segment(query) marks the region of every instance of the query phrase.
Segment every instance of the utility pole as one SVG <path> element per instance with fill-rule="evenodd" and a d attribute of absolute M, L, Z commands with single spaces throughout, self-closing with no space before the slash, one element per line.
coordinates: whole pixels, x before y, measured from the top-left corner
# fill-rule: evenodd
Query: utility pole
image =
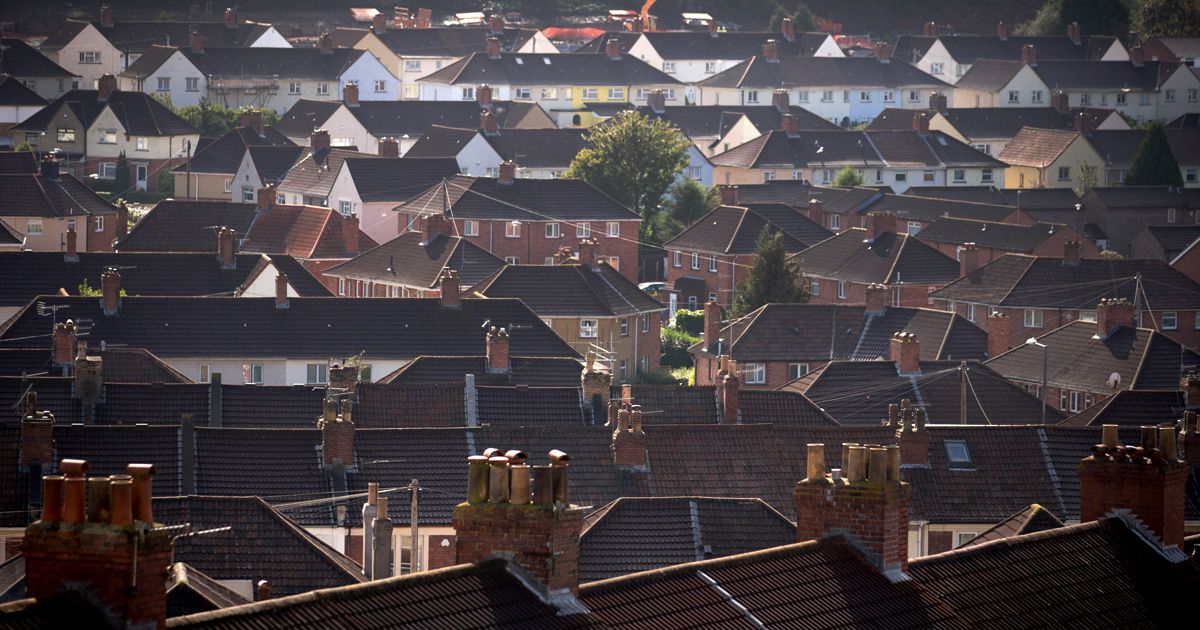
<path fill-rule="evenodd" d="M 411 542 L 410 573 L 414 573 L 418 571 L 420 560 L 419 556 L 420 552 L 418 541 L 419 526 L 418 523 L 418 495 L 419 483 L 417 479 L 411 479 Z"/>
<path fill-rule="evenodd" d="M 967 399 L 966 394 L 967 390 L 966 369 L 966 362 L 961 360 L 960 365 L 960 424 L 967 425 Z"/>

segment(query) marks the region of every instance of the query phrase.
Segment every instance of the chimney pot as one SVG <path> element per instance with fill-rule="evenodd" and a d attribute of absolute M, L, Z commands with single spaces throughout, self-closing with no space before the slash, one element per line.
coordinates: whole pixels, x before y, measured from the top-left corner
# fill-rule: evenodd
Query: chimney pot
<path fill-rule="evenodd" d="M 809 443 L 807 446 L 807 480 L 823 480 L 825 476 L 824 443 Z"/>
<path fill-rule="evenodd" d="M 256 585 L 256 594 L 255 601 L 265 601 L 271 599 L 272 593 L 272 586 L 270 581 L 263 579 L 265 580 L 259 580 Z"/>
<path fill-rule="evenodd" d="M 781 127 L 785 134 L 790 138 L 799 138 L 799 121 L 797 116 L 789 112 L 782 115 L 781 118 Z"/>
<path fill-rule="evenodd" d="M 59 180 L 59 165 L 57 159 L 52 155 L 48 153 L 40 160 L 40 170 L 42 177 L 52 182 Z"/>
<path fill-rule="evenodd" d="M 152 477 L 156 471 L 154 464 L 128 464 L 126 474 L 133 478 L 133 511 L 135 519 L 147 524 L 153 524 L 152 499 Z"/>
<path fill-rule="evenodd" d="M 1064 253 L 1063 264 L 1070 266 L 1079 266 L 1081 257 L 1081 241 L 1073 239 L 1064 242 Z"/>
<path fill-rule="evenodd" d="M 101 27 L 110 28 L 114 25 L 111 6 L 107 4 L 102 4 L 100 7 L 100 17 Z"/>
<path fill-rule="evenodd" d="M 62 512 L 64 497 L 63 493 L 64 487 L 64 477 L 60 475 L 48 475 L 43 477 L 43 498 L 41 521 L 48 523 L 55 523 L 62 520 Z"/>
<path fill-rule="evenodd" d="M 72 365 L 75 359 L 77 343 L 77 327 L 72 319 L 65 322 L 56 324 L 53 331 L 54 364 L 58 366 Z M 44 460 L 44 463 L 49 463 L 49 460 Z"/>
<path fill-rule="evenodd" d="M 107 479 L 109 499 L 109 523 L 116 527 L 122 527 L 132 525 L 134 520 L 133 504 L 134 498 L 133 477 L 127 475 L 112 475 Z M 100 479 L 92 479 L 96 481 Z"/>
<path fill-rule="evenodd" d="M 929 118 L 927 112 L 914 112 L 912 122 L 912 126 L 913 130 L 922 133 L 929 133 Z"/>
<path fill-rule="evenodd" d="M 1090 121 L 1085 112 L 1081 111 L 1075 116 L 1074 124 L 1075 130 L 1081 132 L 1086 132 L 1090 131 Z"/>
<path fill-rule="evenodd" d="M 1060 114 L 1068 114 L 1070 111 L 1069 98 L 1066 92 L 1061 90 L 1054 90 L 1051 95 L 1051 106 Z"/>
<path fill-rule="evenodd" d="M 789 92 L 785 89 L 778 89 L 773 92 L 772 99 L 772 104 L 776 109 L 782 113 L 790 113 L 790 101 Z"/>
<path fill-rule="evenodd" d="M 898 371 L 902 374 L 914 374 L 920 372 L 919 342 L 913 333 L 895 332 L 891 339 L 891 360 L 896 363 Z"/>
<path fill-rule="evenodd" d="M 499 135 L 498 126 L 498 120 L 492 109 L 485 108 L 480 110 L 480 128 L 484 135 L 489 136 L 494 136 Z"/>
<path fill-rule="evenodd" d="M 278 273 L 275 279 L 275 307 L 278 309 L 287 309 L 289 305 L 288 291 L 289 283 L 287 274 L 283 273 Z"/>
<path fill-rule="evenodd" d="M 508 458 L 501 455 L 488 458 L 489 468 L 488 502 L 492 504 L 509 503 L 509 493 L 510 487 L 508 465 Z"/>

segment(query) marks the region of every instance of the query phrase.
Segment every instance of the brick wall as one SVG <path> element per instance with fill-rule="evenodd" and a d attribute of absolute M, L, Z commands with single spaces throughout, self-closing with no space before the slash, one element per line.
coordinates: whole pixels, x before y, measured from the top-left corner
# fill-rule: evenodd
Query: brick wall
<path fill-rule="evenodd" d="M 1043 325 L 1039 327 L 1025 327 L 1025 308 L 1005 308 L 996 309 L 1009 317 L 1009 347 L 1015 347 L 1029 338 L 1043 335 L 1067 323 L 1078 320 L 1081 310 L 1042 308 Z M 1175 330 L 1161 330 L 1162 334 L 1187 347 L 1200 347 L 1200 331 L 1196 325 L 1196 317 L 1200 315 L 1200 310 L 1175 310 L 1177 324 Z M 1160 329 L 1163 321 L 1163 311 L 1159 310 L 1151 311 L 1143 310 L 1143 327 L 1154 327 L 1156 322 Z M 986 330 L 989 326 L 987 314 L 992 307 L 985 305 L 975 305 L 975 323 Z M 956 303 L 953 310 L 962 316 L 967 317 L 967 304 Z M 934 307 L 944 311 L 948 308 L 945 300 L 936 300 Z"/>
<path fill-rule="evenodd" d="M 1128 509 L 1160 537 L 1165 545 L 1183 545 L 1184 529 L 1184 492 L 1189 472 L 1188 464 L 1180 461 L 1111 461 L 1099 455 L 1083 459 L 1079 465 L 1080 491 L 1080 522 L 1094 521 L 1114 509 Z"/>
<path fill-rule="evenodd" d="M 699 254 L 699 269 L 692 269 L 691 252 L 680 250 L 680 266 L 675 266 L 675 250 L 669 250 L 667 254 L 667 281 L 670 285 L 682 278 L 698 278 L 704 281 L 703 295 L 696 295 L 697 301 L 695 308 L 700 308 L 707 301 L 709 293 L 716 293 L 718 303 L 725 308 L 730 308 L 737 288 L 742 287 L 748 277 L 755 258 L 753 255 L 717 255 L 717 272 L 711 271 L 710 254 Z M 688 295 L 684 294 L 679 296 L 679 308 L 688 308 Z"/>
<path fill-rule="evenodd" d="M 578 568 L 579 540 L 582 529 L 583 508 L 558 505 L 473 504 L 463 503 L 456 507 L 453 516 L 453 524 L 457 535 L 455 564 L 477 562 L 501 552 L 512 553 L 514 561 L 550 590 L 568 589 L 577 594 L 579 581 Z"/>
<path fill-rule="evenodd" d="M 833 532 L 845 532 L 882 557 L 883 567 L 907 567 L 908 516 L 910 503 L 908 485 L 897 482 L 878 482 L 868 481 L 848 482 L 843 479 L 835 482 L 826 478 L 813 481 L 807 480 L 797 483 L 793 495 L 797 511 L 797 541 L 816 539 Z"/>
<path fill-rule="evenodd" d="M 810 297 L 810 303 L 819 304 L 833 304 L 866 305 L 866 290 L 870 283 L 845 282 L 845 299 L 838 297 L 838 280 L 829 278 L 820 278 L 810 277 L 809 281 L 815 281 L 819 286 L 818 293 Z M 933 302 L 929 299 L 928 294 L 943 285 L 904 284 L 889 287 L 888 305 L 893 306 L 920 308 L 927 308 L 933 306 Z M 895 298 L 897 291 L 900 299 L 897 305 Z"/>
<path fill-rule="evenodd" d="M 457 537 L 454 535 L 448 535 L 440 534 L 438 535 L 431 535 L 428 539 L 428 569 L 431 570 L 456 565 L 456 547 Z"/>

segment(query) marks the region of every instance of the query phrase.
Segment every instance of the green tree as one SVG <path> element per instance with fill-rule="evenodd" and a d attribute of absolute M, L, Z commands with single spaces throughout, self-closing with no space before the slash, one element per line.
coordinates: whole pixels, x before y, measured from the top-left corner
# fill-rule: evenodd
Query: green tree
<path fill-rule="evenodd" d="M 847 165 L 837 173 L 833 183 L 834 187 L 842 187 L 851 188 L 859 186 L 863 183 L 862 176 L 857 170 Z"/>
<path fill-rule="evenodd" d="M 795 11 L 790 13 L 782 6 L 773 14 L 769 23 L 769 31 L 779 31 L 783 17 L 788 16 L 792 17 L 794 32 L 809 32 L 816 31 L 817 29 L 813 14 L 804 2 L 799 2 Z"/>
<path fill-rule="evenodd" d="M 1200 32 L 1200 0 L 1142 0 L 1135 12 L 1135 24 L 1140 36 L 1144 38 L 1167 36 L 1194 36 Z"/>
<path fill-rule="evenodd" d="M 120 151 L 115 167 L 114 191 L 118 194 L 123 194 L 129 190 L 131 177 L 129 164 L 125 152 Z"/>
<path fill-rule="evenodd" d="M 800 303 L 807 302 L 809 297 L 802 273 L 797 266 L 789 265 L 783 245 L 782 233 L 765 227 L 758 237 L 755 261 L 744 286 L 736 295 L 733 308 L 734 317 L 742 316 L 767 303 Z"/>
<path fill-rule="evenodd" d="M 1096 167 L 1086 162 L 1080 161 L 1077 165 L 1078 174 L 1073 189 L 1077 196 L 1081 197 L 1097 185 L 1098 180 L 1097 169 Z"/>
<path fill-rule="evenodd" d="M 33 147 L 28 141 L 23 141 L 15 147 L 14 151 L 19 152 L 25 151 L 28 152 L 33 151 Z"/>
<path fill-rule="evenodd" d="M 86 278 L 77 286 L 78 295 L 82 297 L 102 297 L 102 290 L 99 288 L 92 288 Z M 127 291 L 123 288 L 119 290 L 119 295 L 122 297 L 127 297 Z"/>
<path fill-rule="evenodd" d="M 1113 35 L 1121 38 L 1127 34 L 1130 26 L 1130 10 L 1127 0 L 1048 0 L 1039 10 L 1033 19 L 1019 26 L 1015 33 L 1021 35 L 1065 35 L 1067 25 L 1073 22 L 1079 22 L 1082 35 Z"/>
<path fill-rule="evenodd" d="M 715 188 L 705 186 L 695 180 L 683 179 L 673 184 L 663 204 L 664 212 L 661 216 L 661 224 L 656 233 L 664 241 L 668 240 L 712 210 L 719 204 L 719 194 Z"/>
<path fill-rule="evenodd" d="M 652 241 L 661 199 L 675 179 L 688 163 L 687 153 L 690 143 L 685 136 L 667 122 L 645 116 L 633 109 L 618 114 L 604 124 L 592 128 L 588 133 L 588 146 L 577 154 L 565 175 L 583 179 L 622 204 L 638 213 L 642 218 L 642 237 Z"/>
<path fill-rule="evenodd" d="M 1142 142 L 1124 179 L 1124 185 L 1169 185 L 1182 187 L 1183 183 L 1179 165 L 1170 148 L 1165 131 L 1161 123 L 1155 122 L 1150 125 Z"/>

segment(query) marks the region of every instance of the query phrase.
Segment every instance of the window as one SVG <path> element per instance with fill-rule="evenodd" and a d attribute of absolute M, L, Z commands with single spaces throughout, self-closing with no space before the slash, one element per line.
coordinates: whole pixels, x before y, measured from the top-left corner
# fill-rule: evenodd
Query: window
<path fill-rule="evenodd" d="M 810 281 L 810 296 L 819 296 L 821 287 L 819 281 L 814 279 Z"/>
<path fill-rule="evenodd" d="M 688 300 L 689 310 L 696 310 L 697 306 L 697 296 L 693 295 L 688 296 Z M 1200 316 L 1196 319 L 1200 322 Z M 1198 329 L 1200 329 L 1200 324 L 1198 324 Z"/>
<path fill-rule="evenodd" d="M 528 100 L 531 99 L 532 93 L 531 88 L 527 87 L 518 87 L 513 89 L 513 98 L 516 99 Z"/>
<path fill-rule="evenodd" d="M 232 190 L 233 178 L 224 178 L 224 192 L 229 194 Z M 115 164 L 114 167 L 115 169 Z"/>
<path fill-rule="evenodd" d="M 1058 181 L 1066 181 L 1070 180 L 1070 167 L 1065 166 L 1058 168 Z"/>
<path fill-rule="evenodd" d="M 691 268 L 694 270 L 700 270 L 700 258 L 698 253 L 691 253 Z"/>
<path fill-rule="evenodd" d="M 560 231 L 560 224 L 556 222 L 545 223 L 545 238 L 559 238 L 561 234 Z"/>
<path fill-rule="evenodd" d="M 286 204 L 287 203 L 286 199 L 286 195 L 282 193 L 278 194 L 277 195 L 276 203 L 282 205 Z"/>
<path fill-rule="evenodd" d="M 555 256 L 546 256 L 543 260 L 543 265 L 552 266 L 556 264 Z"/>
<path fill-rule="evenodd" d="M 789 380 L 794 380 L 803 377 L 809 373 L 809 364 L 805 363 L 789 363 Z"/>
<path fill-rule="evenodd" d="M 1144 93 L 1140 93 L 1139 100 L 1139 105 L 1146 106 L 1150 105 L 1150 94 L 1146 92 L 1142 92 Z"/>
<path fill-rule="evenodd" d="M 521 234 L 520 230 L 522 224 L 518 221 L 510 221 L 505 223 L 505 236 L 508 238 L 519 238 Z"/>
<path fill-rule="evenodd" d="M 1189 88 L 1186 93 L 1187 95 L 1187 101 L 1190 103 L 1196 103 L 1200 98 L 1200 89 L 1193 88 Z"/>
<path fill-rule="evenodd" d="M 1176 330 L 1178 326 L 1178 316 L 1176 311 L 1164 311 L 1162 314 L 1162 328 L 1165 330 Z"/>
<path fill-rule="evenodd" d="M 972 145 L 976 150 L 986 155 L 990 155 L 990 144 L 983 143 L 985 144 L 978 144 Z"/>
<path fill-rule="evenodd" d="M 747 384 L 765 384 L 765 364 L 759 363 L 748 363 L 744 365 L 744 379 Z"/>
<path fill-rule="evenodd" d="M 338 296 L 346 296 L 346 283 L 345 278 L 338 278 Z"/>
<path fill-rule="evenodd" d="M 1077 319 L 1079 321 L 1095 323 L 1096 321 L 1097 315 L 1096 311 L 1092 310 L 1085 310 L 1083 311 L 1079 311 Z"/>
<path fill-rule="evenodd" d="M 639 358 L 639 365 L 640 365 L 639 369 L 642 373 L 648 371 L 648 356 L 644 355 Z"/>
<path fill-rule="evenodd" d="M 672 254 L 673 261 L 673 265 L 675 268 L 679 268 L 682 266 L 681 259 L 681 251 L 674 251 Z"/>
<path fill-rule="evenodd" d="M 1100 96 L 1100 105 L 1103 106 L 1107 106 L 1108 104 L 1108 94 L 1106 93 L 1101 93 Z"/>
<path fill-rule="evenodd" d="M 97 64 L 101 63 L 101 53 L 97 51 L 80 51 L 78 54 L 79 64 Z"/>
<path fill-rule="evenodd" d="M 410 73 L 421 72 L 422 68 L 421 60 L 405 60 L 404 65 L 404 71 Z"/>
<path fill-rule="evenodd" d="M 959 440 L 945 440 L 944 444 L 946 451 L 948 462 L 952 468 L 957 467 L 971 466 L 971 459 L 968 447 L 965 441 Z"/>
<path fill-rule="evenodd" d="M 923 171 L 922 177 L 923 181 L 927 183 L 935 181 L 935 173 L 932 171 Z"/>
<path fill-rule="evenodd" d="M 373 91 L 376 93 L 382 93 L 386 92 L 387 88 L 387 84 L 386 80 L 375 80 L 373 83 Z"/>
<path fill-rule="evenodd" d="M 619 237 L 620 233 L 620 226 L 619 222 L 612 221 L 614 222 L 607 222 L 606 227 L 606 233 L 608 237 L 615 238 Z"/>
<path fill-rule="evenodd" d="M 822 93 L 822 102 L 833 102 L 833 90 L 824 90 Z"/>
<path fill-rule="evenodd" d="M 617 87 L 608 88 L 608 100 L 614 100 L 621 101 L 625 100 L 626 96 L 625 88 Z"/>
<path fill-rule="evenodd" d="M 647 313 L 639 316 L 641 327 L 641 333 L 648 333 L 650 329 L 650 317 Z"/>
<path fill-rule="evenodd" d="M 624 358 L 620 361 L 619 368 L 620 378 L 622 381 L 627 379 L 627 362 Z"/>
<path fill-rule="evenodd" d="M 505 261 L 507 264 L 514 265 L 520 264 L 520 258 L 516 256 L 506 256 Z"/>
<path fill-rule="evenodd" d="M 840 215 L 836 214 L 830 214 L 830 230 L 840 230 Z"/>
<path fill-rule="evenodd" d="M 1031 94 L 1031 101 L 1036 104 L 1039 104 L 1043 102 L 1044 94 L 1043 90 L 1034 90 Z"/>
<path fill-rule="evenodd" d="M 1044 322 L 1043 315 L 1043 311 L 1039 309 L 1032 309 L 1028 308 L 1024 310 L 1024 326 L 1027 328 L 1041 328 Z"/>
<path fill-rule="evenodd" d="M 188 92 L 199 92 L 199 79 L 195 77 L 189 77 L 185 79 L 185 90 Z"/>
<path fill-rule="evenodd" d="M 977 534 L 973 532 L 960 532 L 956 534 L 956 547 L 960 547 L 966 544 L 976 537 Z"/>
<path fill-rule="evenodd" d="M 1091 101 L 1090 94 L 1086 93 L 1080 93 L 1080 105 L 1086 106 L 1090 104 Z"/>
<path fill-rule="evenodd" d="M 1126 93 L 1122 92 L 1118 92 L 1116 96 L 1116 104 L 1119 106 L 1123 106 L 1127 104 L 1127 97 Z"/>
<path fill-rule="evenodd" d="M 953 183 L 965 183 L 965 169 L 955 169 L 953 172 Z"/>
<path fill-rule="evenodd" d="M 1010 90 L 1008 93 L 1008 103 L 1012 104 L 1020 102 L 1019 95 L 1019 91 L 1015 90 Z"/>
<path fill-rule="evenodd" d="M 582 100 L 598 100 L 598 88 L 584 88 L 582 91 Z"/>
<path fill-rule="evenodd" d="M 42 235 L 44 232 L 43 220 L 39 219 L 28 220 L 27 225 L 26 234 L 35 236 Z"/>
<path fill-rule="evenodd" d="M 243 378 L 244 384 L 263 384 L 263 364 L 243 364 Z"/>
<path fill-rule="evenodd" d="M 990 168 L 986 168 L 981 170 L 981 182 L 993 182 L 993 170 Z"/>
<path fill-rule="evenodd" d="M 685 168 L 685 173 L 688 178 L 698 181 L 702 179 L 702 171 L 701 167 L 695 166 L 689 166 Z"/>
<path fill-rule="evenodd" d="M 843 102 L 848 103 L 850 102 L 850 90 L 843 90 L 842 97 L 843 95 Z"/>
<path fill-rule="evenodd" d="M 963 64 L 956 64 L 955 71 L 956 76 L 960 77 L 964 75 L 966 71 L 966 66 Z"/>
<path fill-rule="evenodd" d="M 540 99 L 557 99 L 557 88 L 549 87 L 543 87 L 540 91 Z"/>
<path fill-rule="evenodd" d="M 613 256 L 608 258 L 608 263 L 611 268 L 615 270 L 619 271 L 620 267 L 620 262 L 619 257 Z"/>
<path fill-rule="evenodd" d="M 594 319 L 580 319 L 580 338 L 596 338 L 598 334 L 598 321 Z"/>
<path fill-rule="evenodd" d="M 242 198 L 243 202 L 254 202 L 256 198 L 255 190 L 250 186 L 242 186 Z"/>
<path fill-rule="evenodd" d="M 104 216 L 95 216 L 95 232 L 103 232 L 105 225 Z"/>
<path fill-rule="evenodd" d="M 908 100 L 912 103 L 917 103 L 921 102 L 920 94 L 918 90 L 909 90 L 909 96 Z"/>
<path fill-rule="evenodd" d="M 675 66 L 674 62 L 663 61 L 662 64 L 662 71 L 665 73 L 671 73 L 675 72 Z"/>
<path fill-rule="evenodd" d="M 485 177 L 494 178 L 499 177 L 499 167 L 487 167 L 485 170 Z"/>
<path fill-rule="evenodd" d="M 327 96 L 329 93 L 329 84 L 324 82 L 317 84 L 316 89 L 316 94 L 320 96 Z"/>
<path fill-rule="evenodd" d="M 837 296 L 839 300 L 845 300 L 847 296 L 846 287 L 845 281 L 838 281 L 837 290 Z"/>
<path fill-rule="evenodd" d="M 324 363 L 311 363 L 306 366 L 307 371 L 306 384 L 312 385 L 317 384 L 326 384 L 328 381 L 328 365 Z"/>
<path fill-rule="evenodd" d="M 106 162 L 99 165 L 98 176 L 101 179 L 110 180 L 115 179 L 116 171 L 116 163 L 110 162 Z"/>
<path fill-rule="evenodd" d="M 339 201 L 339 212 L 344 216 L 352 216 L 352 201 L 343 199 Z"/>
<path fill-rule="evenodd" d="M 897 172 L 894 176 L 895 182 L 906 182 L 907 178 L 907 172 Z"/>
<path fill-rule="evenodd" d="M 1167 209 L 1167 223 L 1176 223 L 1176 208 L 1172 207 Z"/>
<path fill-rule="evenodd" d="M 75 142 L 76 136 L 76 130 L 73 128 L 63 128 L 61 127 L 57 129 L 57 141 L 62 142 L 71 143 Z"/>
<path fill-rule="evenodd" d="M 1165 89 L 1163 92 L 1164 101 L 1170 103 L 1175 102 L 1176 98 L 1176 89 Z"/>
<path fill-rule="evenodd" d="M 99 144 L 107 144 L 112 145 L 117 143 L 117 129 L 101 129 L 98 140 Z"/>
<path fill-rule="evenodd" d="M 907 221 L 907 234 L 910 236 L 916 236 L 920 232 L 921 228 L 921 223 L 918 221 Z"/>
<path fill-rule="evenodd" d="M 620 321 L 620 336 L 628 336 L 628 317 L 623 317 Z"/>
<path fill-rule="evenodd" d="M 755 103 L 755 104 L 759 102 L 759 94 L 757 90 L 748 90 L 744 92 L 745 98 L 745 102 L 750 103 Z"/>
<path fill-rule="evenodd" d="M 707 297 L 707 301 L 711 302 L 715 302 L 718 300 L 718 296 L 717 292 L 709 292 Z"/>
<path fill-rule="evenodd" d="M 717 272 L 717 259 L 716 255 L 710 255 L 709 260 L 709 272 L 713 273 Z"/>
<path fill-rule="evenodd" d="M 1198 182 L 1198 168 L 1187 168 L 1185 174 L 1185 182 L 1190 184 Z"/>
<path fill-rule="evenodd" d="M 935 75 L 939 75 L 943 74 L 943 63 L 931 63 L 930 68 L 930 74 Z"/>
<path fill-rule="evenodd" d="M 885 90 L 883 93 L 883 99 L 885 103 L 894 103 L 896 100 L 896 95 L 894 90 Z"/>
<path fill-rule="evenodd" d="M 170 77 L 157 77 L 157 92 L 170 92 Z"/>
<path fill-rule="evenodd" d="M 705 65 L 705 70 L 704 70 L 706 74 L 715 74 L 717 71 L 717 62 L 706 62 Z"/>
<path fill-rule="evenodd" d="M 883 183 L 883 171 L 879 169 L 875 169 L 875 183 Z"/>
<path fill-rule="evenodd" d="M 209 364 L 203 364 L 199 366 L 199 372 L 198 383 L 209 383 L 211 380 L 211 373 Z"/>
<path fill-rule="evenodd" d="M 868 91 L 860 91 L 859 101 L 863 103 L 867 103 L 871 102 L 871 93 Z"/>
<path fill-rule="evenodd" d="M 1069 398 L 1070 402 L 1069 410 L 1076 413 L 1082 410 L 1082 401 L 1083 397 L 1081 392 L 1071 390 Z"/>
<path fill-rule="evenodd" d="M 135 138 L 135 151 L 148 151 L 148 138 L 144 137 Z"/>

